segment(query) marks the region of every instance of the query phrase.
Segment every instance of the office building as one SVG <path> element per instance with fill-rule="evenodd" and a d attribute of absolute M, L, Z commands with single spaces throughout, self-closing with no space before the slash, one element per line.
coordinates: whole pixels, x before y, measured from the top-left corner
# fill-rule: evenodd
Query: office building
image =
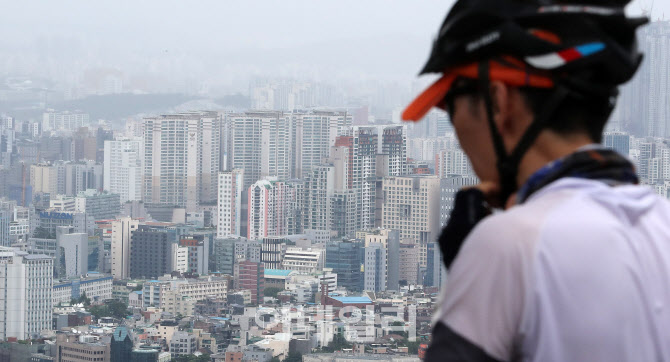
<path fill-rule="evenodd" d="M 79 278 L 71 278 L 66 280 L 54 281 L 53 286 L 52 298 L 54 306 L 64 303 L 68 303 L 73 299 L 78 300 L 83 294 L 94 303 L 104 301 L 112 298 L 112 286 L 113 278 L 109 274 L 89 273 L 85 277 Z"/>
<path fill-rule="evenodd" d="M 110 361 L 110 344 L 102 342 L 99 336 L 76 334 L 64 334 L 57 335 L 56 342 L 57 362 L 85 362 L 98 361 L 103 362 Z"/>
<path fill-rule="evenodd" d="M 134 346 L 133 339 L 128 328 L 124 325 L 120 325 L 115 329 L 111 339 L 110 348 L 110 362 L 126 362 L 130 361 L 133 362 L 132 354 L 133 346 Z"/>
<path fill-rule="evenodd" d="M 119 279 L 128 279 L 130 276 L 130 256 L 132 236 L 133 232 L 136 231 L 139 226 L 139 221 L 128 218 L 122 218 L 111 222 L 111 271 L 114 278 Z"/>
<path fill-rule="evenodd" d="M 155 278 L 172 272 L 172 242 L 171 237 L 167 230 L 146 225 L 141 225 L 132 233 L 130 247 L 130 278 Z"/>
<path fill-rule="evenodd" d="M 330 268 L 337 276 L 339 286 L 344 288 L 349 291 L 360 291 L 363 285 L 361 265 L 363 259 L 364 245 L 358 241 L 352 240 L 334 243 L 326 246 L 326 260 L 325 264 L 326 268 Z"/>
<path fill-rule="evenodd" d="M 205 240 L 203 236 L 200 235 L 196 236 L 192 236 L 180 239 L 178 245 L 182 248 L 186 248 L 186 272 L 192 273 L 200 275 L 206 275 L 209 271 L 209 240 Z"/>
<path fill-rule="evenodd" d="M 312 248 L 288 247 L 282 259 L 281 265 L 281 269 L 294 271 L 305 274 L 311 274 L 323 270 L 325 259 L 325 249 Z"/>
<path fill-rule="evenodd" d="M 400 239 L 413 241 L 421 246 L 420 263 L 422 267 L 426 267 L 426 243 L 437 240 L 440 230 L 440 179 L 436 176 L 427 175 L 423 176 L 416 175 L 403 177 L 384 177 L 382 187 L 384 195 L 384 199 L 382 207 L 382 228 L 396 230 L 400 230 Z"/>
<path fill-rule="evenodd" d="M 237 290 L 249 290 L 251 293 L 251 304 L 259 305 L 263 302 L 264 292 L 264 268 L 263 263 L 245 260 L 241 260 L 235 267 L 236 271 L 235 275 L 237 282 Z"/>
<path fill-rule="evenodd" d="M 399 261 L 397 269 L 399 272 L 399 280 L 409 285 L 418 284 L 419 268 L 420 248 L 418 244 L 414 242 L 409 241 L 407 242 L 400 243 L 399 254 Z M 390 270 L 395 268 L 389 268 Z"/>
<path fill-rule="evenodd" d="M 626 133 L 613 131 L 615 132 L 606 132 L 604 135 L 604 146 L 608 148 L 612 149 L 616 151 L 622 155 L 628 157 L 630 150 L 630 136 Z"/>
<path fill-rule="evenodd" d="M 399 290 L 399 282 L 401 279 L 400 269 L 396 266 L 400 265 L 400 253 L 401 243 L 399 230 L 379 229 L 373 229 L 369 231 L 364 231 L 364 230 L 356 232 L 356 239 L 364 241 L 364 246 L 368 246 L 373 243 L 380 243 L 386 250 L 386 255 L 387 259 L 386 264 L 388 268 L 386 272 L 387 290 Z"/>
<path fill-rule="evenodd" d="M 88 189 L 78 193 L 75 199 L 76 204 L 74 209 L 77 211 L 84 212 L 95 220 L 105 220 L 114 219 L 120 212 L 120 195 L 106 192 L 100 192 L 94 189 Z"/>
<path fill-rule="evenodd" d="M 367 291 L 378 292 L 383 291 L 387 289 L 386 283 L 387 269 L 387 262 L 386 250 L 381 243 L 371 243 L 364 248 L 364 257 L 363 290 Z"/>
<path fill-rule="evenodd" d="M 84 233 L 75 233 L 73 227 L 61 226 L 56 229 L 56 238 L 61 254 L 56 263 L 59 267 L 58 274 L 61 278 L 79 277 L 88 273 L 88 234 Z M 62 260 L 64 263 L 63 267 L 60 265 Z"/>
<path fill-rule="evenodd" d="M 262 239 L 261 256 L 261 261 L 265 269 L 280 269 L 283 256 L 283 247 L 286 243 L 287 240 L 285 238 L 277 237 L 267 237 Z"/>
<path fill-rule="evenodd" d="M 56 235 L 56 228 L 60 226 L 68 226 L 73 227 L 74 232 L 79 233 L 86 233 L 92 235 L 95 228 L 95 220 L 85 213 L 74 211 L 56 211 L 49 210 L 45 211 L 40 211 L 36 221 L 36 226 L 44 230 L 52 235 Z"/>

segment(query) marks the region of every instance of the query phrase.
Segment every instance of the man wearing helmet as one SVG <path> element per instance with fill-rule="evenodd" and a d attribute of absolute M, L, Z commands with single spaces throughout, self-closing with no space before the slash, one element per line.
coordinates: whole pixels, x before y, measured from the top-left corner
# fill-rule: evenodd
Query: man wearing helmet
<path fill-rule="evenodd" d="M 423 73 L 442 73 L 442 77 L 414 100 L 403 113 L 403 119 L 418 121 L 434 106 L 448 111 L 460 142 L 481 182 L 478 187 L 458 192 L 450 220 L 440 238 L 440 246 L 449 274 L 435 318 L 433 337 L 425 360 L 482 361 L 670 361 L 670 204 L 647 188 L 638 185 L 633 166 L 623 157 L 599 146 L 603 129 L 614 106 L 618 86 L 632 78 L 641 61 L 635 40 L 635 30 L 647 20 L 627 18 L 622 10 L 628 1 L 590 0 L 575 5 L 553 0 L 459 0 L 450 11 L 440 30 Z M 490 206 L 505 209 L 491 215 Z"/>

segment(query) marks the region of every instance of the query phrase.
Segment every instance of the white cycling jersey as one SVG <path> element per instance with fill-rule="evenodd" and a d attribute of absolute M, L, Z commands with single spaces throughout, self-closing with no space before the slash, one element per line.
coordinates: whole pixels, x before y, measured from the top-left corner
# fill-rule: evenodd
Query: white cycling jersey
<path fill-rule="evenodd" d="M 491 356 L 500 360 L 543 361 L 670 361 L 670 203 L 645 186 L 629 185 L 612 187 L 600 181 L 575 178 L 562 178 L 537 191 L 524 203 L 488 217 L 478 224 L 466 240 L 449 272 L 436 319 Z"/>

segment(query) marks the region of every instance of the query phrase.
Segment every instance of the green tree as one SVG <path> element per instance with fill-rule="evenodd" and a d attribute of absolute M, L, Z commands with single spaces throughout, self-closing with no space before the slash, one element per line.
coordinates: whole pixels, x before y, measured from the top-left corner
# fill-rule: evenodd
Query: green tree
<path fill-rule="evenodd" d="M 264 296 L 269 297 L 277 298 L 277 294 L 285 289 L 274 287 L 269 287 L 264 289 Z"/>
<path fill-rule="evenodd" d="M 333 340 L 326 346 L 321 349 L 324 352 L 329 352 L 331 353 L 336 351 L 340 351 L 343 349 L 349 349 L 353 347 L 352 344 L 348 342 L 344 336 L 340 334 L 336 334 L 335 336 L 334 334 Z"/>
<path fill-rule="evenodd" d="M 128 314 L 128 305 L 121 300 L 106 300 L 104 305 L 93 305 L 89 306 L 88 311 L 94 315 L 98 318 L 107 317 L 113 317 L 119 319 L 125 318 Z"/>
<path fill-rule="evenodd" d="M 199 356 L 189 355 L 179 355 L 172 359 L 172 361 L 177 362 L 210 362 L 210 355 L 208 354 L 203 354 Z"/>
<path fill-rule="evenodd" d="M 411 354 L 418 354 L 418 350 L 420 343 L 419 341 L 409 341 L 405 343 L 408 348 L 408 353 Z"/>
<path fill-rule="evenodd" d="M 90 297 L 89 299 L 84 291 L 78 300 L 78 303 L 83 303 L 85 306 L 89 306 L 91 303 Z"/>

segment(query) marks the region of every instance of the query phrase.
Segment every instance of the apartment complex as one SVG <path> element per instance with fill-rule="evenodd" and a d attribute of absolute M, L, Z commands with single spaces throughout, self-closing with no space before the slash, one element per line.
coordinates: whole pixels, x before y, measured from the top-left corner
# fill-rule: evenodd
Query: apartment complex
<path fill-rule="evenodd" d="M 192 112 L 144 118 L 144 201 L 148 203 L 181 207 L 190 212 L 196 211 L 201 200 L 214 200 L 217 195 L 217 187 L 220 156 L 220 118 L 216 112 Z"/>

